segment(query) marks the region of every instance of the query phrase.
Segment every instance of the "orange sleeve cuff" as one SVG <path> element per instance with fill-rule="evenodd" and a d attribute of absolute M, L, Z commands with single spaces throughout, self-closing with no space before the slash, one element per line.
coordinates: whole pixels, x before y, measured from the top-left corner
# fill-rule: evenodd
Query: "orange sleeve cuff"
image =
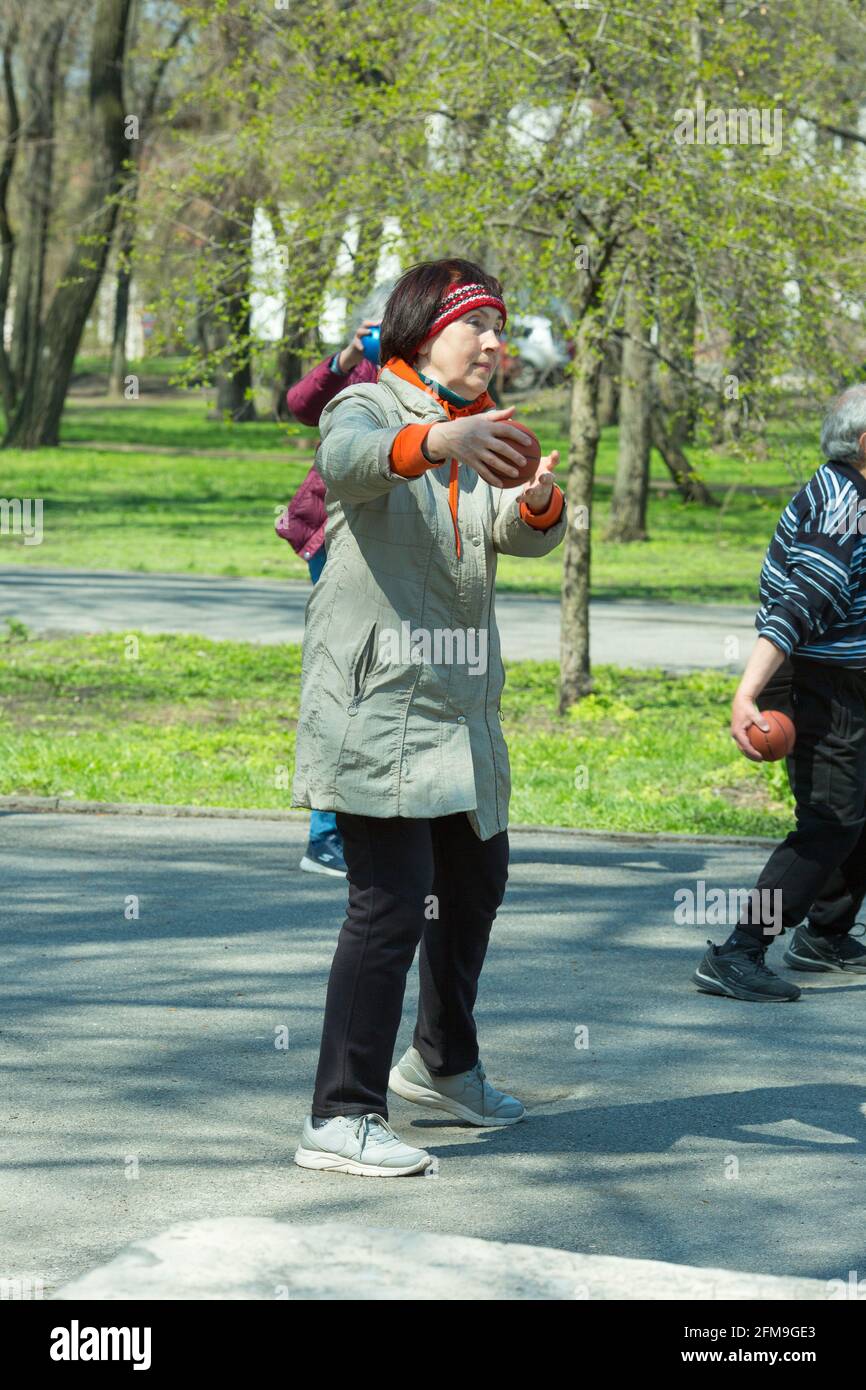
<path fill-rule="evenodd" d="M 431 462 L 423 453 L 421 447 L 422 442 L 436 421 L 425 424 L 412 424 L 404 426 L 395 437 L 391 447 L 390 460 L 392 471 L 406 477 L 418 477 L 430 469 L 441 465 L 445 460 Z"/>
<path fill-rule="evenodd" d="M 528 507 L 525 502 L 521 500 L 519 510 L 521 518 L 536 529 L 546 529 L 555 524 L 559 520 L 564 504 L 564 496 L 560 488 L 554 482 L 550 503 L 543 513 L 535 514 Z"/>

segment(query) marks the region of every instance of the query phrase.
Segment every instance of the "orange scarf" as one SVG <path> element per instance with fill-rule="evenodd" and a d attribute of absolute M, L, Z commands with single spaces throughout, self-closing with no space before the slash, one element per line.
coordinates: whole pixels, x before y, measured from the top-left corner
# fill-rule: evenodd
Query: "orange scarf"
<path fill-rule="evenodd" d="M 433 397 L 444 408 L 450 420 L 496 408 L 496 404 L 487 390 L 465 407 L 459 407 L 441 396 L 422 380 L 415 369 L 402 358 L 394 356 L 385 363 L 380 372 L 386 368 L 404 380 L 409 382 Z M 449 505 L 455 533 L 457 556 L 460 557 L 461 551 L 458 523 L 458 501 L 459 497 L 458 460 L 453 458 L 450 465 L 449 488 Z"/>

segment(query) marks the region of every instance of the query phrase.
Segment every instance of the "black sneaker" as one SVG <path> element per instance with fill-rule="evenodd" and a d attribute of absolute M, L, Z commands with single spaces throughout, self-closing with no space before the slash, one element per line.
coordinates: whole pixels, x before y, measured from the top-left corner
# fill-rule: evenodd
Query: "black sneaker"
<path fill-rule="evenodd" d="M 764 963 L 765 948 L 759 941 L 746 937 L 738 937 L 732 942 L 726 942 L 721 948 L 708 939 L 709 949 L 692 977 L 701 991 L 738 999 L 759 1002 L 776 1002 L 791 1001 L 799 998 L 802 990 L 774 974 Z"/>
<path fill-rule="evenodd" d="M 347 872 L 347 866 L 344 859 L 341 838 L 338 832 L 332 831 L 327 834 L 310 842 L 299 866 L 302 870 L 344 877 Z"/>
<path fill-rule="evenodd" d="M 783 958 L 792 968 L 809 972 L 846 971 L 866 972 L 866 948 L 849 934 L 833 936 L 821 935 L 806 926 L 800 926 L 796 930 Z"/>

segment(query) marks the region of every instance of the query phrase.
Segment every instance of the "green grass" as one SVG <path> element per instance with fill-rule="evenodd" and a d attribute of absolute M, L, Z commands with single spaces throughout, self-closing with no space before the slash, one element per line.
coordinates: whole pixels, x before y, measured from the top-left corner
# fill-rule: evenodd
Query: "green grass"
<path fill-rule="evenodd" d="M 142 378 L 168 378 L 179 372 L 187 359 L 179 355 L 153 356 L 128 361 L 126 365 L 128 374 L 134 374 Z M 94 375 L 103 376 L 107 379 L 110 368 L 110 357 L 104 353 L 79 355 L 75 358 L 74 373 L 76 378 L 82 375 Z"/>
<path fill-rule="evenodd" d="M 637 598 L 694 603 L 756 603 L 759 570 L 781 507 L 772 498 L 736 496 L 723 509 L 685 506 L 678 499 L 651 497 L 648 505 L 649 541 L 618 545 L 603 540 L 610 509 L 610 487 L 596 486 L 592 522 L 592 593 L 595 598 Z M 539 560 L 501 556 L 498 567 L 498 588 L 559 595 L 561 578 L 561 547 Z"/>
<path fill-rule="evenodd" d="M 793 492 L 809 478 L 821 462 L 816 420 L 792 414 L 791 418 L 770 421 L 767 430 L 766 459 L 740 457 L 729 447 L 694 446 L 687 450 L 693 468 L 710 486 L 728 488 L 779 487 Z M 568 430 L 568 410 L 562 393 L 544 392 L 536 400 L 520 406 L 516 416 L 530 426 L 538 436 L 546 453 L 557 447 L 565 461 Z M 614 427 L 603 431 L 596 460 L 596 476 L 613 478 L 617 464 L 618 430 Z M 658 452 L 652 449 L 650 472 L 651 479 L 670 482 L 670 474 Z"/>
<path fill-rule="evenodd" d="M 309 438 L 311 460 L 317 431 L 299 425 L 266 420 L 239 424 L 227 419 L 208 420 L 209 408 L 200 396 L 181 395 L 171 398 L 142 396 L 137 400 L 107 404 L 104 398 L 73 398 L 67 405 L 62 419 L 61 442 L 89 442 L 110 448 L 117 443 L 176 449 L 182 457 L 198 449 L 218 449 L 241 452 L 279 452 L 286 449 L 288 438 Z"/>
<path fill-rule="evenodd" d="M 317 430 L 267 421 L 244 425 L 207 418 L 208 406 L 202 395 L 146 396 L 119 405 L 75 396 L 68 403 L 61 432 L 64 442 L 95 447 L 0 452 L 0 495 L 44 499 L 44 543 L 27 546 L 20 537 L 0 534 L 0 563 L 276 578 L 308 578 L 307 566 L 273 533 L 273 518 L 299 485 L 313 461 Z M 772 424 L 770 458 L 759 466 L 709 449 L 692 451 L 706 481 L 731 487 L 722 507 L 704 508 L 683 504 L 677 495 L 651 497 L 648 514 L 650 541 L 625 545 L 604 541 L 610 502 L 610 484 L 597 483 L 593 519 L 592 585 L 595 597 L 754 604 L 759 569 L 781 507 L 795 489 L 795 471 L 807 477 L 816 466 L 809 429 L 795 419 Z M 500 557 L 497 580 L 501 589 L 556 595 L 560 590 L 562 547 L 540 560 Z M 545 452 L 559 447 L 563 460 L 557 476 L 565 484 L 567 449 L 562 398 L 548 394 L 518 412 L 539 433 Z M 616 467 L 617 431 L 609 428 L 601 439 L 597 468 L 599 478 L 611 477 Z M 776 496 L 753 495 L 756 483 L 782 487 Z M 653 457 L 653 475 L 667 476 L 659 459 Z M 199 450 L 222 450 L 218 456 L 200 455 Z"/>
<path fill-rule="evenodd" d="M 44 498 L 43 544 L 27 546 L 19 537 L 0 535 L 0 563 L 236 576 L 309 578 L 307 566 L 273 530 L 275 516 L 302 481 L 310 463 L 305 453 L 262 453 L 261 460 L 63 450 L 9 451 L 0 454 L 6 496 Z"/>
<path fill-rule="evenodd" d="M 273 531 L 273 519 L 301 482 L 312 461 L 312 452 L 284 447 L 251 459 L 89 450 L 4 451 L 0 456 L 3 495 L 44 499 L 43 544 L 26 546 L 22 538 L 0 534 L 0 563 L 274 578 L 308 578 L 307 566 Z M 639 597 L 697 602 L 755 602 L 759 568 L 780 508 L 772 498 L 735 496 L 725 509 L 685 506 L 676 498 L 651 498 L 649 506 L 650 542 L 613 545 L 603 540 L 611 489 L 598 485 L 593 518 L 593 593 L 598 597 Z M 498 588 L 557 595 L 560 587 L 562 547 L 540 560 L 501 556 L 498 567 Z"/>
<path fill-rule="evenodd" d="M 0 645 L 0 792 L 110 801 L 289 809 L 300 673 L 300 647 L 213 642 L 198 637 L 138 635 L 138 652 L 130 652 L 129 634 L 55 640 L 11 640 Z M 673 677 L 660 672 L 600 668 L 595 671 L 596 691 L 563 718 L 556 713 L 556 663 L 508 663 L 503 709 L 512 767 L 511 821 L 612 830 L 778 835 L 789 829 L 791 801 L 782 764 L 755 766 L 738 755 L 726 729 L 734 678 L 712 671 Z"/>

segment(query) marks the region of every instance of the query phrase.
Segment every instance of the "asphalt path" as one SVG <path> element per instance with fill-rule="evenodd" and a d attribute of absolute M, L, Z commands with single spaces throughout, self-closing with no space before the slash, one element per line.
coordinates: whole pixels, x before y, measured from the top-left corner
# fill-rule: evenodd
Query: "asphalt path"
<path fill-rule="evenodd" d="M 130 816 L 0 814 L 0 914 L 3 944 L 2 1275 L 44 1279 L 46 1292 L 179 1220 L 246 1215 L 309 1223 L 340 1220 L 747 1271 L 832 1278 L 866 1277 L 866 1062 L 863 1045 L 866 979 L 799 975 L 805 994 L 795 1004 L 759 1005 L 700 995 L 689 978 L 709 936 L 722 940 L 726 928 L 674 923 L 674 891 L 693 886 L 749 887 L 767 852 L 760 846 L 617 842 L 571 834 L 513 832 L 509 886 L 492 934 L 476 1012 L 482 1056 L 492 1081 L 520 1096 L 529 1108 L 528 1120 L 504 1130 L 461 1127 L 392 1096 L 389 1116 L 398 1133 L 439 1157 L 439 1178 L 376 1181 L 298 1169 L 291 1160 L 311 1097 L 329 964 L 345 907 L 345 881 L 299 872 L 305 822 L 175 820 Z M 396 1055 L 410 1043 L 417 1001 L 417 967 L 412 967 Z M 768 961 L 787 973 L 775 942 Z"/>
<path fill-rule="evenodd" d="M 229 579 L 195 576 L 73 570 L 4 565 L 0 570 L 0 626 L 6 618 L 18 619 L 35 633 L 73 633 L 127 631 L 196 633 L 211 638 L 270 643 L 302 642 L 305 608 L 312 588 L 308 582 Z M 736 605 L 695 605 L 626 599 L 592 601 L 590 614 L 592 663 L 683 670 L 716 667 L 736 672 L 742 669 L 755 640 L 754 608 Z M 507 659 L 559 659 L 560 604 L 556 598 L 500 591 L 495 602 L 503 653 Z"/>

